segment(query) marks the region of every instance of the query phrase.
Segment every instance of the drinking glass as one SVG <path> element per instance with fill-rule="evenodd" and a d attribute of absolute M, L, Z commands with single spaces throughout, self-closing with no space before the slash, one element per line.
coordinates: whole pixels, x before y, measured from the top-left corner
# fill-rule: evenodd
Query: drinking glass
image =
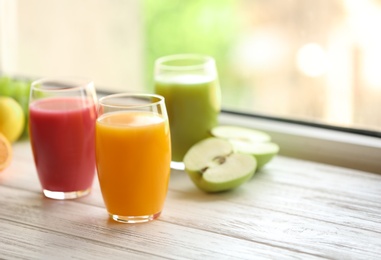
<path fill-rule="evenodd" d="M 46 197 L 54 199 L 73 199 L 89 194 L 95 174 L 95 146 L 94 142 L 95 134 L 96 106 L 96 92 L 92 81 L 80 78 L 59 77 L 57 78 L 48 78 L 35 81 L 31 84 L 29 111 L 29 125 L 31 144 L 36 168 L 43 192 Z"/>
<path fill-rule="evenodd" d="M 170 132 L 164 98 L 154 94 L 132 94 L 122 93 L 107 96 L 100 99 L 98 109 L 98 118 L 96 122 L 96 161 L 100 186 L 105 205 L 110 217 L 114 220 L 125 223 L 134 223 L 147 222 L 156 218 L 161 214 L 166 196 L 170 173 L 171 150 L 170 139 Z"/>
<path fill-rule="evenodd" d="M 172 145 L 172 160 L 171 167 L 175 169 L 184 169 L 183 158 L 185 154 L 193 144 L 209 136 L 211 128 L 217 125 L 219 112 L 221 107 L 221 97 L 220 89 L 215 61 L 212 57 L 195 54 L 178 54 L 159 58 L 155 62 L 154 81 L 155 79 L 155 93 L 165 97 L 170 125 Z"/>

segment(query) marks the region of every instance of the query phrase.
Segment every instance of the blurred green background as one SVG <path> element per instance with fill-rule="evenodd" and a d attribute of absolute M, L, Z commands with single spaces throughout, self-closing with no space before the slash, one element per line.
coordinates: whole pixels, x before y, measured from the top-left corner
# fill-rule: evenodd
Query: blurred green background
<path fill-rule="evenodd" d="M 216 61 L 222 93 L 223 102 L 225 106 L 234 106 L 235 103 L 239 103 L 240 99 L 237 95 L 243 98 L 250 89 L 245 87 L 238 80 L 229 67 L 229 54 L 239 34 L 239 13 L 237 10 L 237 5 L 238 1 L 232 0 L 195 0 L 191 1 L 175 0 L 144 0 L 143 11 L 144 23 L 145 53 L 145 63 L 147 72 L 152 72 L 155 60 L 160 57 L 172 54 L 185 53 L 196 53 L 208 55 L 214 57 Z M 149 91 L 153 91 L 153 73 L 146 73 L 146 86 L 150 87 Z M 238 86 L 241 91 L 237 91 Z"/>

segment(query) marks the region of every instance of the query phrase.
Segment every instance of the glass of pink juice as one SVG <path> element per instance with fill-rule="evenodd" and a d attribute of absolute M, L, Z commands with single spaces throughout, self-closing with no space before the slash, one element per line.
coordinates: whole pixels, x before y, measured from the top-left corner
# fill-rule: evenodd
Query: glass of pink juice
<path fill-rule="evenodd" d="M 104 97 L 99 100 L 98 117 L 96 124 L 96 158 L 98 177 L 104 202 L 110 217 L 116 221 L 124 223 L 134 223 L 147 222 L 156 218 L 161 214 L 166 196 L 170 173 L 171 150 L 169 125 L 163 96 L 150 94 L 117 94 Z"/>
<path fill-rule="evenodd" d="M 215 61 L 212 57 L 194 54 L 179 54 L 162 57 L 156 60 L 154 76 L 155 80 L 155 93 L 165 96 L 171 131 L 172 151 L 172 168 L 180 169 L 184 168 L 182 161 L 185 154 L 193 144 L 209 136 L 211 128 L 217 125 L 221 104 L 220 89 Z"/>
<path fill-rule="evenodd" d="M 90 193 L 95 173 L 95 143 L 96 99 L 96 92 L 92 81 L 76 78 L 50 78 L 34 81 L 31 86 L 29 112 L 29 130 L 35 165 L 42 188 L 43 193 L 46 197 L 54 199 L 72 199 L 84 196 Z"/>

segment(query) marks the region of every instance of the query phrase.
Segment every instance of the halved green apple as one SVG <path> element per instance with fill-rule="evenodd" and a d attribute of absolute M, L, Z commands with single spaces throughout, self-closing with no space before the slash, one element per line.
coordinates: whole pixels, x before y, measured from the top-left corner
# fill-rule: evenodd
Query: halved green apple
<path fill-rule="evenodd" d="M 225 139 L 229 141 L 234 147 L 234 151 L 240 153 L 249 154 L 255 157 L 257 162 L 257 166 L 256 171 L 260 170 L 263 166 L 269 162 L 279 151 L 279 146 L 275 143 L 271 142 L 271 138 L 269 134 L 261 131 L 243 127 L 238 126 L 220 125 L 222 126 L 217 126 L 211 129 L 212 136 Z"/>
<path fill-rule="evenodd" d="M 218 192 L 233 189 L 248 181 L 254 174 L 257 164 L 254 157 L 243 153 L 235 153 L 232 144 L 228 141 L 223 139 L 211 137 L 198 142 L 189 149 L 184 158 L 185 169 L 194 184 L 199 188 L 207 192 Z"/>

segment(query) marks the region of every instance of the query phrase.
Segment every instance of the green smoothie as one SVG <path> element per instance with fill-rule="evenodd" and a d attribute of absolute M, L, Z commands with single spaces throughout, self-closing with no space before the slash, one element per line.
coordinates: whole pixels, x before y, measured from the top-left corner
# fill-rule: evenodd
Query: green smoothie
<path fill-rule="evenodd" d="M 185 154 L 192 145 L 201 140 L 209 136 L 209 132 L 211 128 L 217 125 L 218 115 L 220 111 L 221 104 L 220 99 L 220 89 L 217 79 L 211 77 L 206 75 L 186 75 L 168 76 L 156 78 L 155 87 L 155 92 L 160 95 L 164 96 L 170 124 L 172 148 L 172 161 L 182 162 Z"/>

